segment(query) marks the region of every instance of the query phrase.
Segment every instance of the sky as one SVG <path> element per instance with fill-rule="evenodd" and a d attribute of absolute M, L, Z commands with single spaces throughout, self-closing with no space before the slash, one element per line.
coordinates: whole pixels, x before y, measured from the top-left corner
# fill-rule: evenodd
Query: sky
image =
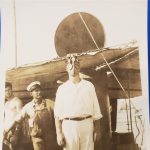
<path fill-rule="evenodd" d="M 55 33 L 59 24 L 64 18 L 73 13 L 78 12 L 87 12 L 93 15 L 99 19 L 102 24 L 104 28 L 106 38 L 105 45 L 106 47 L 118 45 L 129 42 L 133 40 L 137 40 L 139 47 L 140 59 L 141 75 L 143 95 L 142 95 L 141 99 L 145 100 L 145 105 L 148 106 L 148 82 L 147 59 L 148 55 L 147 48 L 147 0 L 16 0 L 16 12 L 17 46 L 18 51 L 17 56 L 17 65 L 20 66 L 26 64 L 34 63 L 51 59 L 57 56 L 55 49 L 54 41 Z M 16 60 L 15 52 L 14 15 L 13 0 L 1 0 L 1 31 L 1 51 L 0 56 L 1 64 L 0 62 L 1 72 L 1 80 L 4 80 L 4 74 L 6 68 L 15 67 L 15 58 Z M 4 86 L 2 83 L 0 88 Z"/>
<path fill-rule="evenodd" d="M 112 46 L 117 45 L 128 42 L 132 40 L 137 40 L 143 42 L 142 40 L 143 36 L 146 31 L 145 19 L 147 6 L 146 5 L 145 0 L 123 0 L 119 1 L 115 0 L 108 0 L 104 1 L 92 0 L 87 1 L 83 0 L 78 1 L 78 0 L 42 0 L 16 0 L 16 15 L 17 37 L 17 47 L 18 51 L 17 56 L 17 65 L 19 66 L 25 64 L 46 60 L 48 60 L 57 56 L 54 43 L 55 32 L 59 24 L 64 18 L 72 13 L 81 11 L 90 13 L 99 19 L 104 27 L 106 38 L 105 46 Z M 3 40 L 2 43 L 2 47 L 4 54 L 11 58 L 9 62 L 5 62 L 6 67 L 11 67 L 15 66 L 15 59 L 14 23 L 14 17 L 13 0 L 4 0 L 2 4 L 2 36 Z"/>

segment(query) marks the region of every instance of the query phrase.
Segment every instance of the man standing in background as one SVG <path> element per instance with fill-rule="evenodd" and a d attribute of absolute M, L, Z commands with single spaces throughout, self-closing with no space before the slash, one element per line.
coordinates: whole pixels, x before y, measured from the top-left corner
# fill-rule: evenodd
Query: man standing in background
<path fill-rule="evenodd" d="M 79 74 L 80 70 L 80 63 L 76 55 L 72 54 L 68 56 L 67 61 L 67 66 L 66 68 L 69 76 L 69 80 L 60 86 L 57 91 L 54 112 L 57 137 L 57 141 L 59 145 L 64 147 L 64 150 L 94 150 L 94 141 L 98 141 L 100 138 L 100 120 L 99 120 L 102 116 L 99 105 L 94 86 L 91 82 L 85 80 L 80 78 Z"/>
<path fill-rule="evenodd" d="M 12 88 L 12 84 L 10 82 L 6 82 L 5 85 L 5 99 L 4 116 L 4 128 L 9 128 L 9 127 L 12 123 L 17 115 L 18 115 L 21 110 L 23 105 L 21 100 L 17 97 L 16 98 L 13 94 Z M 13 150 L 17 150 L 18 142 L 21 131 L 21 129 L 20 125 L 17 125 L 13 127 L 7 134 L 8 135 L 4 137 L 3 142 L 3 150 L 9 149 Z"/>

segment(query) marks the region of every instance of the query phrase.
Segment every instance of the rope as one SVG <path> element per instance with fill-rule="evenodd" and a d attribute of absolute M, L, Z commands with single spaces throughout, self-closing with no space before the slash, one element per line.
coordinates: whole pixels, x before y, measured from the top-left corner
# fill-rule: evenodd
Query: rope
<path fill-rule="evenodd" d="M 17 68 L 17 51 L 18 53 L 17 48 L 17 34 L 16 21 L 16 9 L 15 0 L 13 0 L 14 16 L 14 27 L 15 41 L 15 65 Z"/>
<path fill-rule="evenodd" d="M 127 120 L 128 131 L 129 133 L 130 129 L 129 124 L 130 126 L 129 121 L 128 108 L 127 100 L 125 99 L 126 112 Z"/>
<path fill-rule="evenodd" d="M 130 89 L 129 91 L 130 87 L 129 76 L 129 72 L 127 72 L 128 81 L 127 86 L 128 84 L 127 90 L 128 88 L 129 101 L 129 111 L 130 117 L 131 129 L 132 133 L 133 131 L 132 118 L 132 111 L 131 104 L 132 106 L 130 96 Z M 129 65 L 128 62 L 127 65 Z"/>
<path fill-rule="evenodd" d="M 130 123 L 131 127 L 131 132 L 133 130 L 132 127 L 132 123 L 131 108 L 131 104 L 132 104 L 134 108 L 135 108 L 133 104 L 131 103 L 129 95 L 127 93 L 122 85 L 119 80 L 110 66 L 105 57 L 101 52 L 101 55 L 106 64 L 107 65 L 114 76 L 119 85 L 123 91 L 125 95 L 129 101 L 130 109 L 130 121 L 131 125 Z M 92 40 L 94 43 L 97 49 L 100 50 L 100 49 L 95 40 L 92 34 L 84 20 L 80 12 L 78 13 L 87 30 L 89 34 L 92 39 Z M 128 116 L 128 112 L 127 115 L 127 120 L 129 123 Z M 126 99 L 125 100 L 126 102 Z"/>
<path fill-rule="evenodd" d="M 135 138 L 135 141 L 137 141 L 137 139 L 140 134 L 140 130 L 138 126 L 137 119 L 136 115 L 135 117 L 135 124 L 138 132 Z"/>
<path fill-rule="evenodd" d="M 112 69 L 106 59 L 102 53 L 101 54 L 101 55 L 103 59 L 107 65 L 114 76 L 120 86 L 124 93 L 127 98 L 130 99 L 124 88 L 120 82 Z M 97 49 L 100 50 L 100 49 L 95 40 L 93 36 L 85 22 L 80 12 L 78 13 L 87 30 L 90 35 L 90 36 L 92 39 Z"/>

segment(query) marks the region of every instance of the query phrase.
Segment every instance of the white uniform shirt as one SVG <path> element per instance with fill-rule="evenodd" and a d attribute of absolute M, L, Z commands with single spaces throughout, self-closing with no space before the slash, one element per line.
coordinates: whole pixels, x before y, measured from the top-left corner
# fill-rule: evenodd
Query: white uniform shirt
<path fill-rule="evenodd" d="M 69 81 L 68 81 L 60 86 L 59 87 L 56 94 L 56 98 L 54 110 L 55 117 L 60 117 L 58 118 L 63 119 L 69 117 L 79 117 L 91 115 L 92 116 L 94 120 L 100 119 L 102 117 L 98 101 L 95 90 L 94 85 L 90 82 L 82 79 L 79 83 L 75 84 L 73 82 Z"/>

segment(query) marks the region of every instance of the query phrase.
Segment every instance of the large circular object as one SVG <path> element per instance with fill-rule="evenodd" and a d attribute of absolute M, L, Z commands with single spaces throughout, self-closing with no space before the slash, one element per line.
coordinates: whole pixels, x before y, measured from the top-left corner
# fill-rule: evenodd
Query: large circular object
<path fill-rule="evenodd" d="M 98 19 L 92 15 L 88 13 L 82 12 L 80 12 L 81 16 L 81 17 L 80 17 L 79 13 L 74 13 L 66 17 L 59 25 L 56 31 L 55 36 L 55 46 L 58 56 L 64 56 L 69 53 L 79 53 L 91 50 L 97 49 L 97 48 L 92 39 L 86 27 L 86 24 L 91 33 L 94 38 L 95 41 L 99 47 L 100 48 L 104 46 L 105 38 L 104 30 L 102 25 Z M 83 20 L 81 19 L 82 16 Z M 85 21 L 85 25 L 84 23 Z"/>

